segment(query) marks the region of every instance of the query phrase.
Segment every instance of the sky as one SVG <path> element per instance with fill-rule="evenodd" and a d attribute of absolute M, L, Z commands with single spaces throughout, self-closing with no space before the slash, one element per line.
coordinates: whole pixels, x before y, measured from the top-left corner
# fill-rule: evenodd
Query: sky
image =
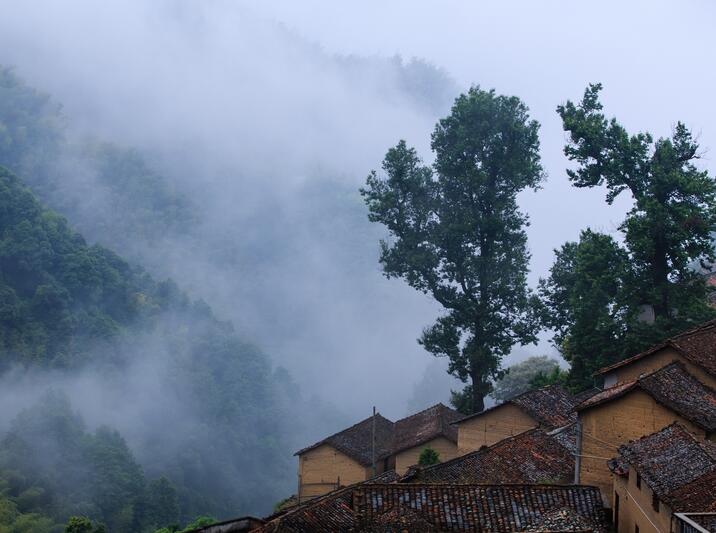
<path fill-rule="evenodd" d="M 716 107 L 711 104 L 716 88 L 716 70 L 712 68 L 716 39 L 716 5 L 707 1 L 610 1 L 594 3 L 549 0 L 541 2 L 517 1 L 470 1 L 416 2 L 411 0 L 338 2 L 276 0 L 252 2 L 252 7 L 335 53 L 419 57 L 445 69 L 463 88 L 475 84 L 522 98 L 541 125 L 542 155 L 549 177 L 542 191 L 524 196 L 522 206 L 531 216 L 530 245 L 533 255 L 534 276 L 544 275 L 552 261 L 552 249 L 577 236 L 580 229 L 587 226 L 614 233 L 629 203 L 626 197 L 611 209 L 605 208 L 601 191 L 572 190 L 563 171 L 569 165 L 561 152 L 565 137 L 555 109 L 558 104 L 579 98 L 589 82 L 603 82 L 602 100 L 607 114 L 615 116 L 631 131 L 645 130 L 667 137 L 676 121 L 683 121 L 699 135 L 703 148 L 716 147 Z M 716 171 L 714 159 L 705 153 L 704 167 Z"/>
<path fill-rule="evenodd" d="M 172 276 L 194 296 L 203 298 L 291 372 L 305 391 L 316 394 L 352 415 L 367 413 L 376 402 L 389 417 L 403 416 L 415 384 L 436 367 L 415 340 L 440 309 L 399 281 L 383 279 L 376 261 L 379 232 L 370 233 L 370 249 L 338 224 L 320 235 L 301 227 L 279 228 L 275 243 L 292 243 L 285 254 L 256 268 L 246 257 L 248 244 L 268 239 L 266 220 L 275 211 L 277 220 L 304 221 L 313 208 L 310 185 L 328 177 L 355 191 L 396 141 L 404 137 L 429 162 L 429 136 L 436 119 L 449 111 L 442 90 L 460 92 L 472 84 L 522 98 L 541 125 L 542 158 L 549 177 L 540 191 L 522 194 L 519 204 L 530 215 L 531 284 L 549 271 L 554 249 L 589 227 L 618 236 L 617 227 L 630 203 L 626 195 L 607 207 L 602 190 L 574 190 L 563 172 L 568 164 L 562 153 L 565 137 L 555 110 L 558 104 L 579 98 L 588 82 L 602 82 L 605 113 L 617 116 L 630 131 L 647 130 L 664 137 L 680 119 L 701 136 L 704 169 L 716 170 L 708 148 L 716 146 L 715 72 L 713 68 L 715 5 L 707 1 L 578 3 L 563 1 L 426 1 L 208 0 L 108 1 L 0 0 L 0 63 L 16 65 L 17 73 L 62 102 L 76 137 L 89 135 L 149 151 L 160 169 L 202 207 L 204 216 L 194 236 L 204 243 L 198 250 L 184 241 L 164 243 L 161 249 L 139 256 L 152 273 Z M 431 64 L 435 71 L 418 78 L 433 84 L 432 102 L 420 101 L 405 66 L 413 57 Z M 241 270 L 210 258 L 233 246 L 239 250 Z M 517 350 L 507 363 L 551 350 L 546 344 Z M 445 401 L 451 382 L 445 381 L 433 399 Z M 352 246 L 362 257 L 351 258 Z"/>

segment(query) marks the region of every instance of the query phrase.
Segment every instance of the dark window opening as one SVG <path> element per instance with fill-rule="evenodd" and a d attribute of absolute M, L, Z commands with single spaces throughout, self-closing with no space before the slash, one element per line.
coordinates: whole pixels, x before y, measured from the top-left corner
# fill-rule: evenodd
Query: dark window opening
<path fill-rule="evenodd" d="M 620 503 L 619 496 L 615 491 L 614 520 L 613 518 L 614 526 L 615 531 L 618 531 L 619 521 L 619 507 Z"/>
<path fill-rule="evenodd" d="M 640 529 L 639 531 L 639 526 L 637 525 L 635 525 L 634 533 L 639 533 Z"/>
<path fill-rule="evenodd" d="M 658 498 L 656 494 L 654 493 L 652 493 L 652 506 L 654 510 L 658 513 L 659 511 L 660 503 Z"/>
<path fill-rule="evenodd" d="M 636 487 L 640 489 L 641 487 L 641 476 L 637 471 L 636 480 Z"/>

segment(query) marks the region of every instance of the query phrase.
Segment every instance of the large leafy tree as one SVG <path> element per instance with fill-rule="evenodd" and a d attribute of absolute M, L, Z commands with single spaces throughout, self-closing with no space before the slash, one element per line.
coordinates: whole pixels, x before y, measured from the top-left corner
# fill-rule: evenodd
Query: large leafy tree
<path fill-rule="evenodd" d="M 432 135 L 431 145 L 436 157 L 433 169 L 423 164 L 415 152 L 402 141 L 388 152 L 383 163 L 384 177 L 372 171 L 362 192 L 369 210 L 369 220 L 385 224 L 392 238 L 381 243 L 380 261 L 386 277 L 400 277 L 413 287 L 430 295 L 443 306 L 445 312 L 434 325 L 424 330 L 419 342 L 432 354 L 449 358 L 449 372 L 472 385 L 472 412 L 484 409 L 484 398 L 491 390 L 491 382 L 500 375 L 500 361 L 514 345 L 534 342 L 538 326 L 526 280 L 529 258 L 526 233 L 527 217 L 519 211 L 516 197 L 521 190 L 537 188 L 543 177 L 539 154 L 538 123 L 529 119 L 527 107 L 517 98 L 503 96 L 475 87 L 456 99 L 449 116 L 439 121 Z"/>
<path fill-rule="evenodd" d="M 566 171 L 575 187 L 605 187 L 610 205 L 620 193 L 630 194 L 633 204 L 619 228 L 625 238 L 622 245 L 609 236 L 587 230 L 581 234 L 579 242 L 566 243 L 558 252 L 549 277 L 541 282 L 541 291 L 546 307 L 546 323 L 556 331 L 555 342 L 571 365 L 568 381 L 575 389 L 591 385 L 593 370 L 623 358 L 690 326 L 713 317 L 716 313 L 707 304 L 707 286 L 701 271 L 714 263 L 714 250 L 711 236 L 716 227 L 716 185 L 707 172 L 698 169 L 699 148 L 688 129 L 678 122 L 671 137 L 655 140 L 650 133 L 629 134 L 616 119 L 606 119 L 598 98 L 601 84 L 589 85 L 580 104 L 569 102 L 557 108 L 569 137 L 564 152 L 577 166 Z"/>
<path fill-rule="evenodd" d="M 620 227 L 629 252 L 633 275 L 634 298 L 653 309 L 658 327 L 666 332 L 681 327 L 690 320 L 700 320 L 709 314 L 705 302 L 706 287 L 695 266 L 706 267 L 715 260 L 711 234 L 716 228 L 716 184 L 706 171 L 699 170 L 694 164 L 699 157 L 699 147 L 685 124 L 677 123 L 671 137 L 656 139 L 649 133 L 630 134 L 613 118 L 609 121 L 603 113 L 598 97 L 601 83 L 588 86 L 579 105 L 569 102 L 556 108 L 570 137 L 564 151 L 569 159 L 577 163 L 577 167 L 567 171 L 571 182 L 578 187 L 606 186 L 607 202 L 611 203 L 622 192 L 630 193 L 634 203 Z"/>

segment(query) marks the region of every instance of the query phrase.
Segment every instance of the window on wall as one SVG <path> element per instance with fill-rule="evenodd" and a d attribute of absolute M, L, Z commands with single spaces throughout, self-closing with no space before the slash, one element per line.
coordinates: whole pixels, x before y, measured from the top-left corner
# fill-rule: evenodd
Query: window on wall
<path fill-rule="evenodd" d="M 640 489 L 641 489 L 641 476 L 637 471 L 636 480 L 636 487 Z"/>
<path fill-rule="evenodd" d="M 656 494 L 657 493 L 652 493 L 652 507 L 658 514 L 659 510 L 659 500 Z"/>
<path fill-rule="evenodd" d="M 618 493 L 615 492 L 614 516 L 613 520 L 614 524 L 614 528 L 617 532 L 619 528 L 619 512 L 620 502 Z"/>
<path fill-rule="evenodd" d="M 634 531 L 634 533 L 638 533 L 640 532 L 639 527 L 639 526 L 635 524 Z"/>

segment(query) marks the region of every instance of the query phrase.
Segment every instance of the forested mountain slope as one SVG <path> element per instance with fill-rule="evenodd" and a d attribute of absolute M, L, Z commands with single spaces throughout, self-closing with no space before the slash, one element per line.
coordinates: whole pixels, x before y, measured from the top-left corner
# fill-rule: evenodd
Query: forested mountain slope
<path fill-rule="evenodd" d="M 42 396 L 35 406 L 19 414 L 0 443 L 0 466 L 7 506 L 26 512 L 41 512 L 59 523 L 72 514 L 86 514 L 113 526 L 111 531 L 136 531 L 167 524 L 153 523 L 145 507 L 154 500 L 152 489 L 174 491 L 165 481 L 146 481 L 164 475 L 175 485 L 177 496 L 175 515 L 177 521 L 203 512 L 224 516 L 243 511 L 259 512 L 293 487 L 285 433 L 290 428 L 284 408 L 290 383 L 284 374 L 274 374 L 264 353 L 236 338 L 231 326 L 216 319 L 204 303 L 191 301 L 170 281 L 159 282 L 100 245 L 89 246 L 61 216 L 43 207 L 17 177 L 2 167 L 0 176 L 0 360 L 3 370 L 24 385 L 53 369 L 52 379 L 35 381 L 68 390 Z M 98 395 L 84 400 L 106 404 L 107 423 L 114 423 L 130 433 L 132 451 L 114 429 L 87 430 L 75 409 L 67 398 L 91 382 Z"/>

